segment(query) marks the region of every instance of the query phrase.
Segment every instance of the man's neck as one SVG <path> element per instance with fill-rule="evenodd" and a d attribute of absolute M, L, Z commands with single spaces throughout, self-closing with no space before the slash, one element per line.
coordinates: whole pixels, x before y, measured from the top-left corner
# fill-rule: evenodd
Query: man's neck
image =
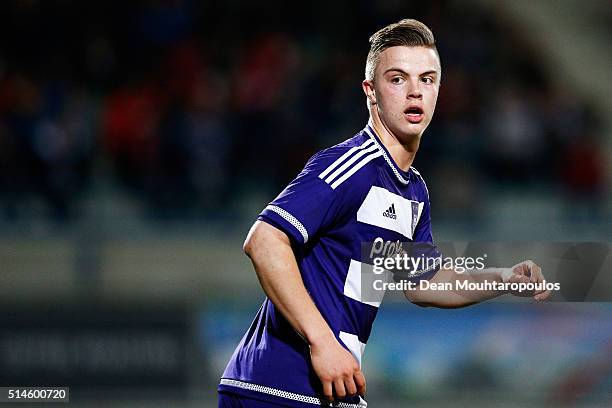
<path fill-rule="evenodd" d="M 376 114 L 370 116 L 369 122 L 385 147 L 389 152 L 397 166 L 404 171 L 408 171 L 412 164 L 419 146 L 420 138 L 415 138 L 407 142 L 403 142 L 386 127 L 380 120 Z"/>

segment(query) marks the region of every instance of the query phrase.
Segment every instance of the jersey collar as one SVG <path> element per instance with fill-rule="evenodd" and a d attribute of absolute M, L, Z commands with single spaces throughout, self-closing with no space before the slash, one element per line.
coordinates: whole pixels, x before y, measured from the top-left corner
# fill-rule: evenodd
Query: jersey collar
<path fill-rule="evenodd" d="M 387 150 L 374 130 L 372 124 L 368 123 L 364 130 L 370 137 L 374 141 L 378 148 L 382 153 L 385 160 L 399 182 L 405 185 L 409 184 L 409 171 L 407 172 L 400 169 L 391 157 L 391 156 Z"/>

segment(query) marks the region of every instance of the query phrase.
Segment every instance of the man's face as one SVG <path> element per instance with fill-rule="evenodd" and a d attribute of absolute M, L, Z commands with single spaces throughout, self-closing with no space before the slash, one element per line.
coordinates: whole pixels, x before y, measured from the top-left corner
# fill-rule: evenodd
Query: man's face
<path fill-rule="evenodd" d="M 369 88 L 364 81 L 364 89 L 370 98 L 376 102 L 372 108 L 376 109 L 383 125 L 402 142 L 408 142 L 416 137 L 420 137 L 431 121 L 434 111 L 438 95 L 441 71 L 439 58 L 435 50 L 424 47 L 417 47 L 395 46 L 387 49 L 382 52 L 375 70 L 373 83 Z"/>

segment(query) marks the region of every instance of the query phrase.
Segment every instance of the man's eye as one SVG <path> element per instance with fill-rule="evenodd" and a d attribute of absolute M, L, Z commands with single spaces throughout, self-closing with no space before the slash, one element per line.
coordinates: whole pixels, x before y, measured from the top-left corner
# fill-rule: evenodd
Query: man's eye
<path fill-rule="evenodd" d="M 402 83 L 404 79 L 400 76 L 396 76 L 398 77 L 393 77 L 391 80 L 392 83 L 394 84 L 398 84 Z"/>
<path fill-rule="evenodd" d="M 422 80 L 424 83 L 429 84 L 433 84 L 434 82 L 433 78 L 431 77 L 423 77 Z"/>

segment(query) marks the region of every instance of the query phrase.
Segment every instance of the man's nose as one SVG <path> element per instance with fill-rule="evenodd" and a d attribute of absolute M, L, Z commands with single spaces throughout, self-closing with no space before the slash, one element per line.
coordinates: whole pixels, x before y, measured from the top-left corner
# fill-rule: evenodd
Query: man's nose
<path fill-rule="evenodd" d="M 417 80 L 413 80 L 409 81 L 409 87 L 407 95 L 407 98 L 412 98 L 421 99 L 422 97 L 422 93 L 420 88 L 420 84 L 418 80 L 417 78 Z"/>

